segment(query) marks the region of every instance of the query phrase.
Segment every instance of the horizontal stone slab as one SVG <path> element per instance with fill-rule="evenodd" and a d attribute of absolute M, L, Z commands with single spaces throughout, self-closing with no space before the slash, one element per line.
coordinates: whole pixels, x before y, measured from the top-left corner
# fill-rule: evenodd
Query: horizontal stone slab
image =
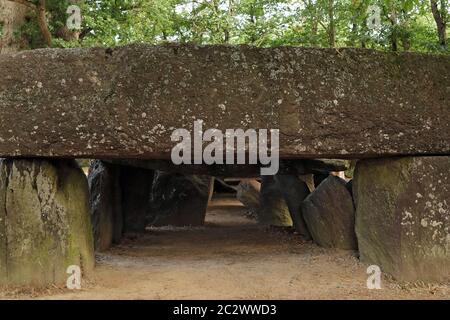
<path fill-rule="evenodd" d="M 360 158 L 391 155 L 450 154 L 450 56 L 428 55 L 407 53 L 393 54 L 357 49 L 324 49 L 285 47 L 265 49 L 242 46 L 210 46 L 176 45 L 158 46 L 135 45 L 114 49 L 42 49 L 0 56 L 0 157 L 79 157 L 94 158 L 167 159 L 174 144 L 169 137 L 175 128 L 192 129 L 194 119 L 204 120 L 204 128 L 233 129 L 280 129 L 280 157 L 285 158 Z"/>
<path fill-rule="evenodd" d="M 104 160 L 106 162 L 118 165 L 127 166 L 152 170 L 159 170 L 169 172 L 180 173 L 190 175 L 207 175 L 217 177 L 239 177 L 254 178 L 259 177 L 261 173 L 261 169 L 259 165 L 206 165 L 175 165 L 169 160 L 163 160 L 159 159 L 151 160 L 126 159 Z M 280 164 L 278 174 L 285 175 L 294 175 L 319 174 L 328 173 L 334 171 L 344 171 L 349 169 L 350 165 L 349 160 L 323 159 L 311 159 L 291 160 L 283 160 Z"/>

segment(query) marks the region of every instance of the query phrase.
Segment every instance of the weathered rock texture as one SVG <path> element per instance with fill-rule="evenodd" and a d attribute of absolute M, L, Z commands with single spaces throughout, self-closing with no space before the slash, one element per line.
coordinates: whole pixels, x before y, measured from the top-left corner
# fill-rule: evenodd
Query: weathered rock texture
<path fill-rule="evenodd" d="M 315 189 L 314 179 L 314 175 L 312 174 L 303 174 L 298 176 L 300 180 L 304 182 L 307 186 L 310 192 L 314 191 Z"/>
<path fill-rule="evenodd" d="M 366 263 L 379 265 L 381 270 L 390 274 L 399 280 L 412 281 L 418 280 L 431 281 L 450 281 L 450 157 L 405 157 L 401 158 L 359 161 L 356 168 L 353 185 L 353 189 L 356 205 L 356 230 L 361 260 Z"/>
<path fill-rule="evenodd" d="M 293 223 L 288 206 L 281 192 L 278 184 L 274 177 L 275 176 L 262 176 L 260 196 L 260 209 L 258 213 L 258 219 L 261 224 L 279 227 L 292 227 Z"/>
<path fill-rule="evenodd" d="M 9 1 L 11 0 L 0 0 L 0 27 L 1 31 L 0 36 L 0 54 L 5 53 L 15 52 L 26 47 L 23 39 L 17 36 L 17 32 L 25 21 L 27 14 L 29 15 L 30 11 L 28 7 L 20 3 Z"/>
<path fill-rule="evenodd" d="M 211 203 L 214 195 L 215 189 L 215 178 L 213 177 L 210 178 L 208 193 L 208 207 Z"/>
<path fill-rule="evenodd" d="M 68 276 L 66 270 L 71 265 L 77 265 L 81 267 L 85 275 L 90 273 L 94 266 L 93 242 L 91 228 L 88 200 L 88 187 L 86 179 L 83 173 L 74 162 L 37 160 L 1 160 L 0 165 L 0 284 L 44 286 L 51 284 L 65 284 Z"/>
<path fill-rule="evenodd" d="M 310 193 L 309 186 L 296 175 L 282 175 L 278 174 L 274 177 L 279 189 L 286 202 L 295 228 L 298 233 L 306 240 L 311 239 L 311 235 L 306 226 L 303 216 L 301 205 L 305 199 Z"/>
<path fill-rule="evenodd" d="M 330 175 L 302 202 L 302 213 L 314 242 L 323 247 L 338 248 L 340 249 L 353 250 L 357 249 L 357 244 L 355 230 L 355 210 L 352 197 L 346 186 L 346 181 L 336 176 Z"/>
<path fill-rule="evenodd" d="M 149 220 L 150 224 L 156 226 L 163 226 L 167 225 L 178 226 L 199 226 L 204 224 L 209 198 L 210 187 L 214 180 L 208 176 L 184 175 L 169 173 L 158 171 L 155 178 L 151 194 L 151 199 L 152 207 Z"/>
<path fill-rule="evenodd" d="M 260 195 L 261 183 L 255 179 L 243 179 L 239 184 L 236 189 L 236 197 L 252 214 L 256 216 L 260 209 Z"/>
<path fill-rule="evenodd" d="M 220 177 L 234 177 L 259 178 L 261 173 L 260 165 L 229 165 L 225 164 L 221 165 L 217 164 L 209 165 L 183 165 L 185 164 L 177 165 L 173 164 L 171 160 L 155 159 L 150 160 L 128 159 L 110 159 L 105 161 L 116 164 L 154 170 L 159 170 L 167 172 L 172 172 L 193 175 L 206 175 Z M 299 160 L 281 160 L 280 167 L 278 173 L 283 174 L 289 174 L 302 175 L 316 173 L 335 171 L 344 171 L 348 169 L 349 162 L 347 160 L 327 159 L 303 159 Z"/>
<path fill-rule="evenodd" d="M 94 160 L 90 165 L 88 178 L 90 190 L 90 201 L 95 248 L 99 251 L 103 251 L 109 248 L 113 244 L 119 243 L 124 233 L 140 233 L 144 232 L 147 226 L 151 209 L 150 201 L 154 176 L 154 171 L 145 169 L 118 165 L 98 160 Z"/>
<path fill-rule="evenodd" d="M 108 249 L 114 243 L 119 243 L 122 236 L 123 230 L 122 193 L 120 185 L 120 167 L 97 160 L 91 162 L 88 178 L 90 193 L 90 197 L 91 217 L 94 237 L 95 249 L 101 251 Z"/>
<path fill-rule="evenodd" d="M 192 129 L 194 119 L 204 119 L 204 128 L 258 128 L 280 129 L 280 157 L 343 158 L 414 154 L 450 154 L 450 148 L 450 84 L 450 57 L 409 53 L 393 54 L 357 49 L 324 49 L 285 47 L 267 49 L 242 46 L 208 46 L 178 45 L 156 46 L 137 45 L 113 49 L 45 49 L 0 56 L 0 156 L 56 156 L 98 158 L 168 158 L 174 144 L 169 137 L 175 128 Z"/>

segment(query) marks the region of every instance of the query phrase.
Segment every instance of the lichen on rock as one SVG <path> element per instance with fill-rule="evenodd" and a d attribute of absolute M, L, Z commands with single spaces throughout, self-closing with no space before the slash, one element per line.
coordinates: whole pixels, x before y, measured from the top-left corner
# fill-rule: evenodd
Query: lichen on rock
<path fill-rule="evenodd" d="M 42 160 L 8 159 L 0 161 L 0 284 L 44 286 L 65 283 L 68 276 L 66 271 L 69 266 L 76 265 L 82 269 L 84 275 L 88 275 L 93 269 L 94 265 L 93 244 L 89 214 L 87 181 L 82 171 L 78 167 L 75 162 L 63 160 Z"/>
<path fill-rule="evenodd" d="M 399 280 L 412 281 L 418 280 L 429 281 L 448 281 L 450 277 L 450 157 L 406 157 L 386 159 L 366 160 L 359 161 L 356 168 L 353 189 L 356 206 L 356 230 L 361 259 L 363 262 L 379 265 L 383 271 L 389 273 Z"/>

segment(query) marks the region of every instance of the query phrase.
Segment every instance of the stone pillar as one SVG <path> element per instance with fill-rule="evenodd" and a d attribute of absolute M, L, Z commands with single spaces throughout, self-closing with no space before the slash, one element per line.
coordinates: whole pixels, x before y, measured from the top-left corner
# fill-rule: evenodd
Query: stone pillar
<path fill-rule="evenodd" d="M 250 214 L 257 216 L 260 209 L 260 195 L 261 183 L 254 179 L 242 179 L 236 189 L 236 196 L 239 201 L 252 213 Z"/>
<path fill-rule="evenodd" d="M 408 281 L 450 281 L 450 157 L 439 156 L 437 157 L 411 157 L 364 160 L 358 161 L 354 177 L 353 190 L 356 206 L 356 231 L 361 260 L 366 263 L 378 265 L 382 271 L 390 274 L 399 280 Z"/>
<path fill-rule="evenodd" d="M 118 165 L 98 160 L 94 160 L 91 164 L 88 177 L 90 190 L 90 201 L 92 220 L 96 251 L 102 251 L 107 250 L 112 244 L 119 243 L 124 233 L 143 233 L 148 224 L 148 219 L 150 211 L 150 206 L 151 188 L 153 183 L 154 171 L 140 168 Z"/>
<path fill-rule="evenodd" d="M 150 206 L 150 201 L 155 171 L 140 168 L 125 166 L 120 166 L 120 185 L 121 189 L 122 205 L 124 224 L 124 232 L 139 233 L 144 232 L 149 222 Z"/>
<path fill-rule="evenodd" d="M 152 190 L 152 206 L 150 220 L 150 224 L 156 226 L 163 226 L 167 225 L 180 226 L 199 226 L 204 224 L 209 197 L 210 185 L 213 181 L 210 176 L 192 175 L 183 175 L 175 173 L 169 173 L 158 171 L 155 177 L 154 184 Z"/>
<path fill-rule="evenodd" d="M 310 240 L 311 236 L 306 226 L 303 216 L 302 212 L 301 205 L 304 200 L 310 193 L 309 186 L 296 175 L 281 175 L 279 174 L 275 176 L 275 180 L 281 193 L 283 196 L 289 209 L 291 219 L 292 219 L 294 227 L 299 234 L 306 240 Z"/>
<path fill-rule="evenodd" d="M 275 176 L 262 176 L 261 190 L 260 199 L 261 202 L 258 217 L 259 222 L 265 225 L 275 226 L 280 227 L 293 227 L 293 222 L 291 218 L 289 210 L 285 200 L 274 177 Z"/>
<path fill-rule="evenodd" d="M 93 270 L 94 265 L 93 242 L 88 203 L 89 195 L 86 177 L 74 161 L 58 160 L 46 160 L 8 159 L 0 161 L 0 284 L 15 285 L 46 286 L 52 284 L 65 284 L 68 277 L 67 268 L 72 265 L 79 266 L 85 276 Z"/>
<path fill-rule="evenodd" d="M 348 191 L 346 181 L 334 175 L 330 175 L 302 202 L 302 212 L 307 226 L 315 243 L 323 247 L 327 247 L 351 250 L 356 250 L 357 246 L 355 230 L 355 210 L 351 193 Z"/>
<path fill-rule="evenodd" d="M 114 243 L 119 243 L 123 233 L 122 194 L 120 186 L 120 167 L 116 165 L 111 164 L 98 160 L 94 160 L 90 165 L 88 178 L 90 193 L 91 218 L 92 222 L 94 238 L 95 250 L 100 251 L 106 250 Z"/>
<path fill-rule="evenodd" d="M 208 197 L 208 207 L 211 203 L 213 198 L 214 192 L 215 178 L 213 177 L 209 178 L 211 179 L 209 184 Z"/>

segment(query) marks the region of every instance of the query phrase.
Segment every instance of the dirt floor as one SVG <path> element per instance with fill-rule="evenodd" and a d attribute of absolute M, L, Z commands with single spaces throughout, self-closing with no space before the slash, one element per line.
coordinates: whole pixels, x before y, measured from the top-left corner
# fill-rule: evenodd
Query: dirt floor
<path fill-rule="evenodd" d="M 311 243 L 302 242 L 296 235 L 268 230 L 257 225 L 255 221 L 246 217 L 245 209 L 234 201 L 221 199 L 213 202 L 209 210 L 205 227 L 195 228 L 165 228 L 151 229 L 143 236 L 126 238 L 121 245 L 97 256 L 97 265 L 95 273 L 90 279 L 83 281 L 83 287 L 80 291 L 54 288 L 38 291 L 25 290 L 4 290 L 0 292 L 0 298 L 77 299 L 450 299 L 450 285 L 400 284 L 383 277 L 381 290 L 369 290 L 366 286 L 366 266 L 361 265 L 353 252 L 322 249 Z"/>

